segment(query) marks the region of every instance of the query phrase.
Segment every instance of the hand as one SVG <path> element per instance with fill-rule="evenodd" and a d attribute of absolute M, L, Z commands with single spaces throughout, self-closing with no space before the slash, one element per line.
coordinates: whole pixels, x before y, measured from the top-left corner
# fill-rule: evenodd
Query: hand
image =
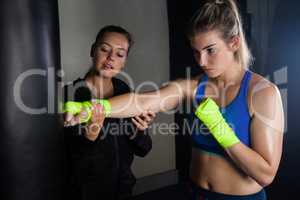
<path fill-rule="evenodd" d="M 78 114 L 74 114 L 70 112 L 65 112 L 64 115 L 64 126 L 66 127 L 70 126 L 74 126 L 81 123 L 81 120 L 87 118 L 88 115 L 86 111 L 84 110 L 83 110 Z"/>
<path fill-rule="evenodd" d="M 86 125 L 85 137 L 89 139 L 90 140 L 95 141 L 98 136 L 102 127 L 103 127 L 103 123 L 105 118 L 104 113 L 103 107 L 99 104 L 95 103 L 92 103 L 92 114 L 90 122 L 89 120 L 87 127 Z"/>
<path fill-rule="evenodd" d="M 136 116 L 132 118 L 132 121 L 136 126 L 139 131 L 143 131 L 147 129 L 153 120 L 156 116 L 156 114 L 154 112 L 150 111 L 146 111 L 146 112 L 140 115 L 141 116 Z"/>
<path fill-rule="evenodd" d="M 90 120 L 92 111 L 91 112 L 92 104 L 92 103 L 87 101 L 85 102 L 77 102 L 69 101 L 64 104 L 64 126 L 73 126 L 77 124 L 87 122 Z"/>

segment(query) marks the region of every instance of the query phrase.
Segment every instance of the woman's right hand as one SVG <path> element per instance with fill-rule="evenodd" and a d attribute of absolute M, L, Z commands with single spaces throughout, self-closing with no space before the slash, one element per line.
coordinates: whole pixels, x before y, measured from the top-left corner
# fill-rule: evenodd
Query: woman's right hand
<path fill-rule="evenodd" d="M 96 103 L 92 103 L 92 114 L 91 119 L 88 123 L 86 127 L 85 136 L 88 139 L 93 141 L 96 140 L 103 126 L 104 118 L 105 120 L 104 110 L 102 105 Z"/>

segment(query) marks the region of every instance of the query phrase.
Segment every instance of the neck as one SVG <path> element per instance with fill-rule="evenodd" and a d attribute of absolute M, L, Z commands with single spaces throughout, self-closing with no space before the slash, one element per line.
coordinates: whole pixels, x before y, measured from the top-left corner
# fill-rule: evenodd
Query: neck
<path fill-rule="evenodd" d="M 93 75 L 93 81 L 95 85 L 96 86 L 100 86 L 104 88 L 106 88 L 112 84 L 112 78 L 106 78 L 99 75 L 95 75 L 94 77 Z"/>
<path fill-rule="evenodd" d="M 218 86 L 223 87 L 227 87 L 225 86 L 239 84 L 244 74 L 245 70 L 240 64 L 236 63 L 232 65 L 221 74 L 218 77 L 214 78 L 214 80 Z"/>
<path fill-rule="evenodd" d="M 93 75 L 90 77 L 88 77 L 86 81 L 87 81 L 88 85 L 92 92 L 94 96 L 95 96 L 98 98 L 106 98 L 112 95 L 113 91 L 113 89 L 112 78 L 107 78 L 97 75 Z"/>

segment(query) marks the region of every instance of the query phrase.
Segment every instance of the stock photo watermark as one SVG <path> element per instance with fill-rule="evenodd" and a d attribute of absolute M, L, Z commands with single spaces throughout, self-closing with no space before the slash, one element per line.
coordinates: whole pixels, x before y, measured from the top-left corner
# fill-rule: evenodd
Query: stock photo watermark
<path fill-rule="evenodd" d="M 82 83 L 76 85 L 68 84 L 58 81 L 62 78 L 64 74 L 62 70 L 56 71 L 54 67 L 50 67 L 45 70 L 39 69 L 31 69 L 24 72 L 19 75 L 14 84 L 13 90 L 14 98 L 14 102 L 21 111 L 30 115 L 55 114 L 62 114 L 62 106 L 65 99 L 73 99 L 76 90 L 82 87 L 86 87 L 86 85 Z M 152 81 L 145 81 L 138 85 L 135 85 L 132 77 L 128 74 L 124 72 L 120 72 L 119 77 L 127 82 L 130 88 L 135 88 L 134 93 L 135 94 L 143 95 L 143 88 L 151 88 L 152 92 L 147 92 L 146 98 L 159 100 L 159 107 L 156 111 L 162 111 L 168 115 L 172 115 L 176 113 L 185 114 L 193 114 L 195 109 L 200 104 L 198 100 L 204 98 L 201 96 L 197 96 L 195 92 L 194 98 L 186 100 L 184 104 L 180 104 L 174 108 L 169 109 L 168 102 L 174 100 L 180 101 L 185 91 L 180 81 L 167 82 L 162 85 L 159 85 Z M 26 80 L 27 81 L 36 76 L 44 79 L 47 84 L 47 104 L 39 108 L 33 108 L 26 104 L 22 98 L 22 86 Z M 192 122 L 186 122 L 189 120 L 184 120 L 183 124 L 180 125 L 175 123 L 160 123 L 156 122 L 151 124 L 151 129 L 153 130 L 153 134 L 172 135 L 176 134 L 179 130 L 188 132 L 183 132 L 180 134 L 190 134 L 200 129 L 202 134 L 208 134 L 207 128 L 196 125 Z M 284 132 L 287 132 L 287 123 L 288 77 L 288 67 L 285 66 L 277 70 L 266 76 L 265 79 L 269 80 L 277 86 L 282 102 L 274 102 L 274 104 L 279 103 L 283 103 L 285 124 Z M 215 92 L 212 98 L 217 98 L 221 100 L 221 104 L 225 104 L 226 96 L 224 95 L 226 92 L 234 83 L 228 83 L 221 94 L 218 89 L 217 86 L 211 83 L 202 82 L 196 87 L 209 87 Z M 119 128 L 117 124 L 112 124 L 107 127 L 102 127 L 103 137 L 110 132 L 123 132 L 120 130 L 132 130 L 127 133 L 120 133 L 123 134 L 131 134 L 137 132 L 132 124 L 125 124 L 125 129 Z M 267 116 L 251 105 L 256 117 L 271 127 L 279 111 L 274 107 L 274 116 Z M 113 110 L 116 112 L 126 111 L 133 104 L 142 114 L 145 110 L 136 97 L 136 95 L 132 95 L 127 104 L 118 110 Z M 253 90 L 253 95 L 269 87 L 270 86 L 264 81 L 257 84 Z M 164 86 L 172 84 L 173 89 L 173 93 L 166 95 L 164 94 L 162 89 Z M 186 82 L 185 87 L 192 87 L 189 80 L 193 79 L 189 70 L 186 70 Z M 63 92 L 67 84 L 69 88 L 67 93 Z M 100 88 L 100 90 L 104 90 L 104 88 Z"/>

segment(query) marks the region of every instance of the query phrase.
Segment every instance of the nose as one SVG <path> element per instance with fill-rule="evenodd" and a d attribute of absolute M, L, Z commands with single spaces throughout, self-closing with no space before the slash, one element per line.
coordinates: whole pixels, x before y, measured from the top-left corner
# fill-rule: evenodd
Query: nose
<path fill-rule="evenodd" d="M 110 51 L 107 58 L 108 58 L 108 60 L 114 61 L 114 55 L 113 51 Z"/>
<path fill-rule="evenodd" d="M 207 56 L 205 54 L 201 54 L 199 55 L 198 64 L 201 66 L 206 66 L 207 64 Z"/>

